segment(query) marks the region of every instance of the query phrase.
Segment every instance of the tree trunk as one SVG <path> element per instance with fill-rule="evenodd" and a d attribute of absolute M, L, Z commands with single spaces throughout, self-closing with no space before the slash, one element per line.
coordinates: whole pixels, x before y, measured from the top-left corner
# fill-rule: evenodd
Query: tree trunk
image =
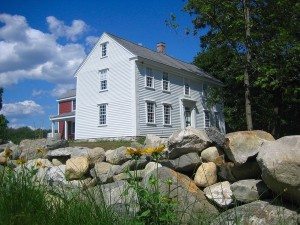
<path fill-rule="evenodd" d="M 249 73 L 251 62 L 251 58 L 250 43 L 250 17 L 249 0 L 243 0 L 244 9 L 245 27 L 246 39 L 245 43 L 246 49 L 246 63 L 244 73 L 244 77 L 245 97 L 245 105 L 246 117 L 247 127 L 248 131 L 253 129 L 252 118 L 252 113 L 250 97 L 250 78 Z"/>

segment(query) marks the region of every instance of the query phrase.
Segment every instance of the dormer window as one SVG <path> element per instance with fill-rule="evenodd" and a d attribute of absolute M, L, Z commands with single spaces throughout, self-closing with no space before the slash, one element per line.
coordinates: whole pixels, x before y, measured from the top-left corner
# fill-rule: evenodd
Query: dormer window
<path fill-rule="evenodd" d="M 101 56 L 102 58 L 107 56 L 107 42 L 102 44 L 101 45 Z"/>
<path fill-rule="evenodd" d="M 154 89 L 154 81 L 153 72 L 151 68 L 146 68 L 146 87 L 149 88 Z"/>

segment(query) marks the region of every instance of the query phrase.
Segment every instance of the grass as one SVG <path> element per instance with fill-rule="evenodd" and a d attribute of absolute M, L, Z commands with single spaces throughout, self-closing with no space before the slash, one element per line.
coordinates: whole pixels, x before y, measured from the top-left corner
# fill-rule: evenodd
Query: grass
<path fill-rule="evenodd" d="M 85 142 L 74 141 L 70 141 L 69 144 L 70 147 L 76 147 L 74 146 L 81 147 L 86 147 L 91 148 L 100 147 L 104 149 L 105 150 L 115 149 L 123 146 L 128 147 L 130 147 L 132 142 L 133 141 L 119 140 L 112 140 L 114 141 L 106 140 L 99 140 L 95 142 L 91 142 L 83 141 Z M 138 143 L 143 144 L 145 139 L 145 137 L 139 137 L 137 140 Z"/>

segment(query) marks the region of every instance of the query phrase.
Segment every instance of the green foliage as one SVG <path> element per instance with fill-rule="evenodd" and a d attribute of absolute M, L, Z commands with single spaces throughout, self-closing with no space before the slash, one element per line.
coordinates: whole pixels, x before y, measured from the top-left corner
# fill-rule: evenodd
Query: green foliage
<path fill-rule="evenodd" d="M 2 113 L 0 116 L 0 144 L 4 143 L 6 142 L 8 138 L 7 134 L 7 130 L 8 126 L 7 127 L 8 121 Z M 2 102 L 3 88 L 0 88 L 0 111 L 2 108 Z"/>
<path fill-rule="evenodd" d="M 26 139 L 31 139 L 46 138 L 48 132 L 49 134 L 50 130 L 40 129 L 32 130 L 31 128 L 27 127 L 22 127 L 20 128 L 8 128 L 7 130 L 7 134 L 8 140 L 9 140 L 16 144 L 19 144 L 21 140 Z"/>
<path fill-rule="evenodd" d="M 246 63 L 245 50 L 251 51 L 250 79 L 251 101 L 252 105 L 254 128 L 267 130 L 277 136 L 299 133 L 299 102 L 300 85 L 299 73 L 300 57 L 299 32 L 298 34 L 300 5 L 297 1 L 279 0 L 273 1 L 255 0 L 249 0 L 251 37 L 248 50 L 246 49 L 245 22 L 242 1 L 200 0 L 189 0 L 183 9 L 191 15 L 194 28 L 194 34 L 200 34 L 202 51 L 196 57 L 194 63 L 225 83 L 222 95 L 225 107 L 225 117 L 228 131 L 245 130 L 245 111 L 243 74 Z"/>

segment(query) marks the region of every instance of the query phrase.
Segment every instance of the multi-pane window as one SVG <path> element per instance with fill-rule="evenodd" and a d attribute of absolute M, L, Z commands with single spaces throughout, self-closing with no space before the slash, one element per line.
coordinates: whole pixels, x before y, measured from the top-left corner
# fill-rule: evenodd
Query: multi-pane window
<path fill-rule="evenodd" d="M 153 88 L 154 88 L 154 81 L 153 72 L 151 68 L 146 68 L 146 87 Z"/>
<path fill-rule="evenodd" d="M 184 94 L 186 95 L 190 95 L 190 87 L 188 82 L 186 81 L 185 80 L 184 87 Z"/>
<path fill-rule="evenodd" d="M 155 123 L 155 103 L 153 102 L 147 102 L 147 123 Z"/>
<path fill-rule="evenodd" d="M 171 125 L 171 105 L 167 104 L 165 104 L 163 105 L 164 115 L 164 125 Z"/>
<path fill-rule="evenodd" d="M 101 70 L 100 73 L 100 90 L 107 90 L 107 69 L 103 70 Z"/>
<path fill-rule="evenodd" d="M 164 71 L 163 76 L 163 80 L 162 87 L 163 91 L 170 91 L 170 83 L 168 73 L 165 73 Z"/>
<path fill-rule="evenodd" d="M 76 100 L 73 100 L 72 103 L 72 111 L 75 111 L 76 109 Z"/>
<path fill-rule="evenodd" d="M 205 119 L 205 128 L 210 127 L 210 116 L 209 111 L 204 111 Z"/>
<path fill-rule="evenodd" d="M 99 107 L 99 124 L 102 125 L 106 125 L 107 119 L 107 104 L 100 104 Z"/>
<path fill-rule="evenodd" d="M 102 45 L 101 43 L 101 56 L 103 57 L 107 56 L 107 43 L 103 43 Z"/>

